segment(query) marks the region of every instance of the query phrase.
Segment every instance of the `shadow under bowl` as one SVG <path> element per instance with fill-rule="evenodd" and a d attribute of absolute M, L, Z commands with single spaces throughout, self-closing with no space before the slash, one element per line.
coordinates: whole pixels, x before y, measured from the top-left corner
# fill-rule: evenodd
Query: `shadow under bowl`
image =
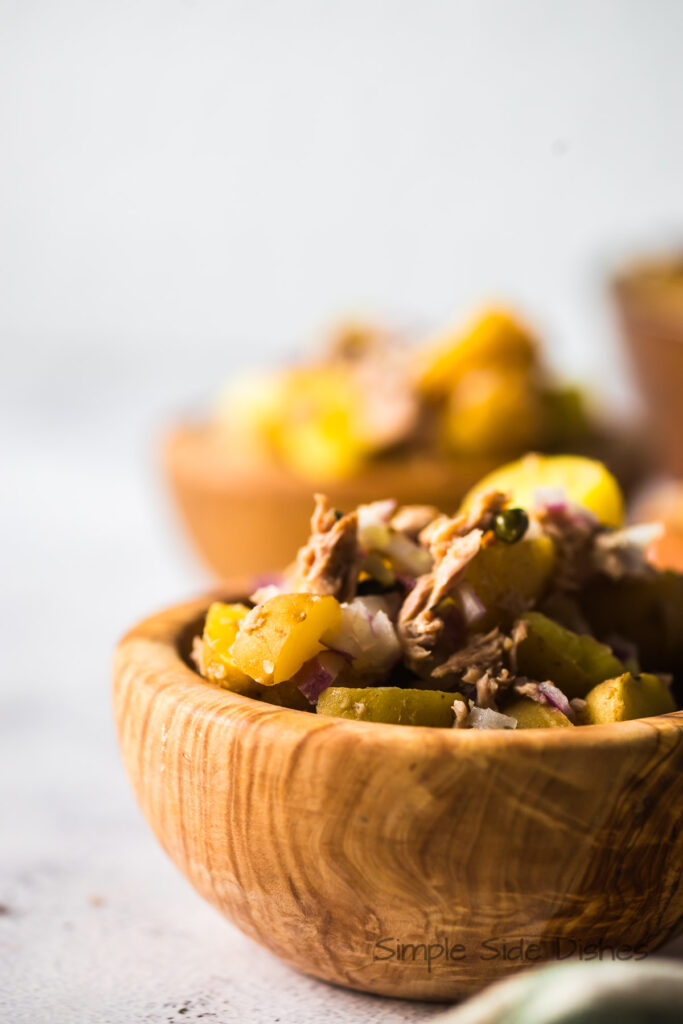
<path fill-rule="evenodd" d="M 226 691 L 201 679 L 188 665 L 187 652 L 209 602 L 205 599 L 166 610 L 141 623 L 120 642 L 114 662 L 114 711 L 123 761 L 143 812 L 164 849 L 201 895 L 248 935 L 304 973 L 344 986 L 389 996 L 439 1000 L 457 999 L 523 967 L 596 948 L 644 954 L 683 929 L 683 713 L 605 726 L 511 732 L 463 731 L 354 722 L 279 708 Z"/>

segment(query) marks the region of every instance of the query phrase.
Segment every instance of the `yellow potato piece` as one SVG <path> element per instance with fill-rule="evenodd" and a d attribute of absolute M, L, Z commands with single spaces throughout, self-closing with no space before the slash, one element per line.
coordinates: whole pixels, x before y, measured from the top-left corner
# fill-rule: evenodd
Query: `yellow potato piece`
<path fill-rule="evenodd" d="M 294 684 L 288 681 L 268 687 L 256 682 L 237 665 L 230 652 L 242 622 L 249 612 L 249 608 L 241 603 L 228 604 L 215 601 L 208 610 L 202 639 L 201 668 L 204 678 L 238 694 L 281 706 L 310 711 L 310 704 Z"/>
<path fill-rule="evenodd" d="M 498 454 L 504 456 L 527 450 L 540 441 L 543 432 L 545 411 L 542 398 L 529 373 L 525 370 L 491 367 L 473 369 L 465 374 L 452 391 L 443 421 L 443 431 L 446 444 L 456 451 L 472 455 Z"/>
<path fill-rule="evenodd" d="M 668 688 L 657 676 L 643 673 L 637 677 L 627 672 L 618 677 L 602 682 L 588 693 L 582 717 L 586 724 L 597 724 L 629 720 L 670 713 L 676 710 L 675 702 Z"/>
<path fill-rule="evenodd" d="M 540 704 L 531 699 L 525 697 L 504 708 L 504 714 L 516 719 L 519 729 L 558 727 L 573 727 L 574 725 L 564 714 L 557 709 L 547 704 Z"/>
<path fill-rule="evenodd" d="M 287 405 L 288 377 L 284 373 L 252 374 L 238 375 L 223 390 L 218 398 L 215 409 L 215 421 L 225 427 L 242 448 L 272 450 L 277 439 L 277 433 Z"/>
<path fill-rule="evenodd" d="M 300 476 L 313 480 L 332 480 L 351 476 L 359 470 L 366 456 L 366 449 L 357 443 L 349 429 L 348 417 L 345 413 L 331 409 L 318 420 L 289 424 L 281 429 L 278 436 L 278 447 L 286 463 Z"/>
<path fill-rule="evenodd" d="M 536 345 L 529 332 L 509 314 L 500 310 L 490 310 L 481 315 L 466 333 L 451 333 L 439 339 L 420 353 L 418 375 L 421 389 L 430 396 L 449 393 L 469 370 L 488 367 L 527 369 L 536 360 Z"/>
<path fill-rule="evenodd" d="M 484 616 L 473 624 L 473 631 L 487 630 L 512 618 L 525 606 L 538 600 L 544 592 L 555 564 L 555 548 L 551 539 L 545 536 L 523 539 L 513 544 L 496 541 L 480 549 L 465 571 L 463 581 L 470 585 L 486 609 Z"/>
<path fill-rule="evenodd" d="M 341 606 L 334 597 L 292 593 L 275 596 L 252 609 L 244 619 L 230 651 L 231 656 L 242 671 L 262 685 L 271 686 L 290 680 L 303 664 L 324 648 L 319 639 L 325 631 L 337 629 L 341 622 Z"/>
<path fill-rule="evenodd" d="M 276 446 L 284 460 L 297 472 L 303 476 L 319 479 L 345 477 L 357 471 L 367 454 L 367 447 L 361 435 L 358 409 L 359 397 L 357 387 L 346 372 L 336 367 L 297 371 L 291 375 L 288 391 L 286 409 L 275 431 Z"/>
<path fill-rule="evenodd" d="M 497 490 L 510 494 L 510 505 L 531 509 L 536 503 L 536 495 L 539 490 L 563 491 L 569 501 L 587 509 L 606 525 L 616 527 L 622 524 L 624 516 L 624 502 L 621 490 L 615 478 L 601 462 L 578 456 L 547 456 L 531 454 L 491 472 L 471 490 L 463 502 L 463 507 L 468 507 L 476 497 L 488 491 Z"/>
<path fill-rule="evenodd" d="M 249 608 L 241 603 L 228 604 L 215 601 L 209 608 L 206 617 L 202 640 L 202 673 L 206 679 L 237 692 L 244 692 L 243 687 L 248 687 L 254 682 L 236 663 L 230 653 L 242 621 L 249 612 Z"/>

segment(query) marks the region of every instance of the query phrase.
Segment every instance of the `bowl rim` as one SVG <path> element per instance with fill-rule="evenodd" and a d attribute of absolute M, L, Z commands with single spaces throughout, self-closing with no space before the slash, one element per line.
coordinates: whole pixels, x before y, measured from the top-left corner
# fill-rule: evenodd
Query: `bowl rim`
<path fill-rule="evenodd" d="M 331 728 L 353 737 L 357 746 L 399 745 L 411 748 L 428 744 L 455 751 L 463 744 L 474 744 L 483 751 L 533 751 L 559 745 L 571 750 L 620 744 L 652 743 L 653 732 L 677 735 L 683 730 L 683 710 L 624 722 L 582 726 L 571 729 L 536 728 L 516 730 L 464 730 L 348 720 L 279 706 L 235 693 L 205 679 L 189 665 L 180 649 L 191 628 L 214 600 L 238 600 L 243 597 L 239 589 L 227 591 L 221 587 L 220 592 L 212 591 L 188 601 L 169 606 L 142 620 L 124 635 L 117 646 L 116 658 L 126 656 L 127 663 L 145 671 L 134 674 L 133 686 L 162 687 L 167 696 L 183 702 L 192 700 L 195 712 L 221 719 L 240 719 L 265 726 L 274 721 L 285 732 L 292 732 L 300 736 Z M 118 673 L 114 672 L 115 687 Z"/>
<path fill-rule="evenodd" d="M 230 472 L 230 490 L 245 486 L 267 484 L 269 489 L 305 497 L 312 510 L 314 489 L 331 490 L 343 497 L 355 499 L 360 489 L 371 487 L 373 492 L 395 487 L 397 479 L 404 477 L 407 468 L 419 467 L 422 474 L 428 474 L 430 484 L 442 490 L 450 486 L 454 472 L 459 472 L 475 482 L 500 464 L 494 455 L 470 456 L 450 455 L 434 450 L 425 451 L 417 450 L 368 460 L 351 473 L 312 479 L 277 460 L 265 456 L 257 460 L 240 458 L 236 459 L 234 446 L 226 442 L 226 436 L 207 414 L 202 419 L 179 418 L 168 424 L 161 438 L 162 450 L 167 469 L 180 467 L 184 474 L 203 480 L 212 490 L 225 486 L 224 472 Z"/>

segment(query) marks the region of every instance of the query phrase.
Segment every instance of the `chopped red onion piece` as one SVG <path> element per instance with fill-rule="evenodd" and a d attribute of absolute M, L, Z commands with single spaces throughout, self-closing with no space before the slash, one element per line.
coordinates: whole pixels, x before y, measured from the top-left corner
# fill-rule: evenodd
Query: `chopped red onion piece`
<path fill-rule="evenodd" d="M 256 589 L 270 585 L 274 585 L 280 588 L 285 584 L 285 577 L 283 573 L 277 572 L 260 574 L 254 577 L 251 585 Z"/>
<path fill-rule="evenodd" d="M 476 593 L 472 586 L 469 583 L 463 582 L 458 589 L 463 615 L 468 625 L 472 625 L 482 619 L 486 613 L 486 607 Z"/>
<path fill-rule="evenodd" d="M 548 681 L 545 681 L 538 684 L 538 692 L 543 695 L 545 702 L 561 712 L 571 719 L 574 715 L 568 699 L 560 689 Z"/>
<path fill-rule="evenodd" d="M 405 588 L 406 592 L 410 592 L 416 584 L 416 577 L 405 573 L 396 572 L 395 575 L 398 582 Z"/>
<path fill-rule="evenodd" d="M 598 518 L 587 508 L 569 500 L 563 488 L 537 488 L 534 494 L 534 511 L 544 511 L 551 516 L 570 525 L 577 527 L 596 527 L 599 522 Z"/>
<path fill-rule="evenodd" d="M 360 506 L 364 508 L 372 509 L 375 516 L 382 522 L 388 523 L 394 514 L 397 508 L 397 501 L 394 499 L 386 499 L 376 501 L 367 506 Z"/>
<path fill-rule="evenodd" d="M 389 523 L 397 504 L 392 501 L 382 501 L 358 507 L 358 530 L 357 534 L 359 550 L 366 557 L 374 552 L 388 558 L 394 570 L 414 576 L 418 576 L 431 570 L 433 561 L 430 552 L 404 534 L 390 526 Z"/>
<path fill-rule="evenodd" d="M 611 546 L 621 546 L 625 545 L 638 548 L 644 553 L 653 542 L 661 538 L 665 528 L 663 522 L 653 522 L 636 524 L 609 534 L 604 534 L 599 539 L 599 543 Z"/>
<path fill-rule="evenodd" d="M 565 511 L 569 505 L 568 497 L 565 488 L 561 487 L 539 487 L 534 490 L 534 507 L 542 507 L 554 512 Z"/>
<path fill-rule="evenodd" d="M 517 720 L 511 717 L 495 711 L 489 708 L 473 707 L 469 713 L 468 724 L 472 729 L 513 729 L 517 728 Z"/>
<path fill-rule="evenodd" d="M 625 576 L 645 577 L 651 574 L 652 568 L 646 558 L 647 551 L 653 543 L 661 537 L 664 528 L 662 523 L 643 523 L 620 530 L 601 534 L 596 538 L 594 555 L 596 567 L 613 579 L 620 579 Z"/>
<path fill-rule="evenodd" d="M 304 664 L 296 675 L 293 680 L 299 689 L 311 704 L 316 704 L 321 693 L 333 683 L 344 665 L 346 660 L 344 656 L 333 652 L 323 652 Z"/>
<path fill-rule="evenodd" d="M 401 655 L 401 647 L 390 614 L 393 610 L 381 596 L 356 597 L 352 602 L 342 604 L 342 618 L 338 629 L 324 633 L 321 640 L 330 650 L 343 653 L 352 658 L 354 670 L 360 673 L 368 672 L 374 675 L 387 671 L 398 661 Z"/>
<path fill-rule="evenodd" d="M 250 593 L 249 599 L 253 604 L 258 605 L 282 593 L 281 587 L 276 584 L 269 584 L 260 587 L 251 594 Z"/>
<path fill-rule="evenodd" d="M 639 658 L 638 648 L 636 644 L 626 639 L 619 634 L 611 634 L 603 640 L 610 648 L 615 657 L 625 664 L 631 662 L 638 662 Z"/>

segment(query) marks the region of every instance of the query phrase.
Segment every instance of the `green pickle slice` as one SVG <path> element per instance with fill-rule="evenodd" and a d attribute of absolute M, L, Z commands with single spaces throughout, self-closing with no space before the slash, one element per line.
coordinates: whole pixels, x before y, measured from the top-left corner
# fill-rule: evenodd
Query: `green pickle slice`
<path fill-rule="evenodd" d="M 604 637 L 616 632 L 634 643 L 638 650 L 640 663 L 655 671 L 680 672 L 683 668 L 683 574 L 662 570 L 649 579 L 598 580 L 591 583 L 580 596 L 581 606 L 594 633 Z"/>
<path fill-rule="evenodd" d="M 529 612 L 522 619 L 527 628 L 527 636 L 517 647 L 517 665 L 520 673 L 538 681 L 550 681 L 562 690 L 569 699 L 582 698 L 597 684 L 620 675 L 624 672 L 625 666 L 614 656 L 609 647 L 590 636 L 574 633 L 538 612 Z"/>
<path fill-rule="evenodd" d="M 392 687 L 371 687 L 361 688 L 329 687 L 318 697 L 317 714 L 354 720 L 378 722 L 382 723 L 451 728 L 454 718 L 452 707 L 455 700 L 465 700 L 459 693 Z"/>

